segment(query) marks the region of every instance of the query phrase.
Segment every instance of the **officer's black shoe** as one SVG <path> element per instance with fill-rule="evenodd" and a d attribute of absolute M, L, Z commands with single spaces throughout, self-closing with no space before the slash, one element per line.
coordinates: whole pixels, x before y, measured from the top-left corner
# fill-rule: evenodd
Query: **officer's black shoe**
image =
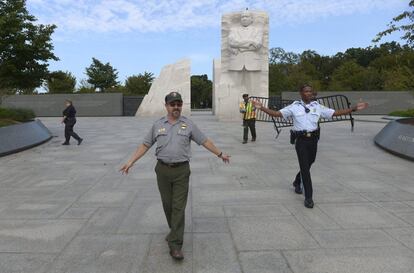
<path fill-rule="evenodd" d="M 300 184 L 295 181 L 294 183 L 293 181 L 293 187 L 295 188 L 294 192 L 295 190 L 295 193 L 300 194 L 302 194 L 302 190 Z"/>
<path fill-rule="evenodd" d="M 257 140 L 254 138 L 250 140 L 253 142 L 255 142 Z"/>
<path fill-rule="evenodd" d="M 80 145 L 82 143 L 83 139 L 81 137 L 78 141 L 78 145 Z"/>
<path fill-rule="evenodd" d="M 304 206 L 308 208 L 312 208 L 314 207 L 314 203 L 312 199 L 305 199 L 304 204 Z"/>
<path fill-rule="evenodd" d="M 242 144 L 246 144 L 247 142 L 247 140 L 243 140 Z"/>
<path fill-rule="evenodd" d="M 69 142 L 66 142 L 62 143 L 62 145 L 70 145 L 70 143 Z"/>

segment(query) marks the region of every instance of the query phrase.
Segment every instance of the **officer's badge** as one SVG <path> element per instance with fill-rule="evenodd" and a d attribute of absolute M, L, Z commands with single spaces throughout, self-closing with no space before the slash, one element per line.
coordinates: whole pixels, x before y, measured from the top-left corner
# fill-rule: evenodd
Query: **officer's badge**
<path fill-rule="evenodd" d="M 181 126 L 181 130 L 186 130 L 187 126 L 185 123 L 182 123 Z"/>
<path fill-rule="evenodd" d="M 316 108 L 313 108 L 312 111 L 313 112 L 315 113 L 316 112 Z"/>
<path fill-rule="evenodd" d="M 166 131 L 166 129 L 164 128 L 160 128 L 159 130 L 158 128 L 158 133 L 162 133 Z"/>

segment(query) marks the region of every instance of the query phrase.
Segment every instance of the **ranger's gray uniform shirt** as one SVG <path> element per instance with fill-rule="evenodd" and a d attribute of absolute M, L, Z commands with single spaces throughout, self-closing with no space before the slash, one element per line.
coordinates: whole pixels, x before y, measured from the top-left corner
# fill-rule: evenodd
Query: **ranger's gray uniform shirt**
<path fill-rule="evenodd" d="M 155 154 L 158 159 L 166 163 L 173 163 L 189 161 L 191 156 L 191 140 L 195 141 L 198 145 L 202 145 L 208 139 L 191 120 L 181 115 L 177 122 L 174 124 L 169 124 L 167 117 L 164 117 L 156 121 L 147 135 L 144 139 L 143 144 L 150 148 L 156 141 L 157 145 Z"/>

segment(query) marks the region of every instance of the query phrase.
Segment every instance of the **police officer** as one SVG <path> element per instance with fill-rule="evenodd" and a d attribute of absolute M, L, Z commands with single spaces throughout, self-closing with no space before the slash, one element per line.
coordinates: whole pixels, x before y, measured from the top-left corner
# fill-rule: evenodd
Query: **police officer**
<path fill-rule="evenodd" d="M 66 101 L 65 99 L 65 105 L 66 107 L 63 112 L 63 115 L 61 123 L 65 123 L 65 142 L 62 143 L 62 145 L 70 145 L 70 137 L 71 137 L 75 138 L 78 142 L 78 146 L 82 143 L 83 139 L 78 136 L 74 131 L 73 128 L 76 122 L 76 110 L 73 105 L 72 101 L 67 99 Z"/>
<path fill-rule="evenodd" d="M 243 101 L 239 104 L 240 113 L 242 113 L 243 117 L 243 129 L 244 127 L 243 134 L 243 144 L 246 144 L 248 139 L 248 131 L 250 128 L 250 132 L 252 137 L 251 141 L 254 142 L 256 139 L 256 131 L 255 127 L 256 117 L 256 109 L 252 103 L 249 99 L 249 95 L 248 94 L 244 94 L 242 95 Z"/>
<path fill-rule="evenodd" d="M 229 163 L 230 156 L 223 153 L 207 138 L 191 120 L 181 115 L 183 101 L 181 95 L 177 92 L 172 92 L 165 96 L 165 105 L 167 112 L 167 116 L 163 117 L 155 122 L 141 144 L 127 163 L 121 167 L 120 171 L 126 174 L 136 161 L 142 157 L 155 142 L 157 143 L 155 154 L 158 161 L 155 168 L 158 186 L 162 201 L 163 207 L 170 231 L 166 238 L 170 249 L 170 255 L 177 260 L 181 260 L 184 258 L 182 250 L 185 222 L 185 209 L 187 201 L 189 185 L 190 168 L 189 164 L 190 156 L 190 144 L 192 140 L 199 145 L 203 145 L 206 149 L 218 156 L 225 163 Z"/>
<path fill-rule="evenodd" d="M 313 100 L 314 94 L 310 85 L 303 85 L 300 89 L 301 100 L 293 102 L 292 104 L 278 111 L 271 110 L 262 106 L 261 102 L 255 101 L 253 102 L 257 108 L 272 116 L 286 118 L 293 117 L 293 133 L 295 137 L 295 147 L 299 163 L 300 170 L 293 183 L 296 193 L 301 194 L 302 192 L 300 184 L 303 183 L 305 194 L 304 206 L 308 208 L 313 208 L 314 204 L 312 197 L 313 193 L 310 171 L 311 165 L 315 161 L 319 136 L 318 135 L 318 123 L 319 117 L 329 119 L 333 116 L 345 115 L 355 111 L 365 109 L 369 105 L 364 102 L 360 102 L 355 106 L 351 108 L 340 110 L 331 109 L 324 106 Z"/>

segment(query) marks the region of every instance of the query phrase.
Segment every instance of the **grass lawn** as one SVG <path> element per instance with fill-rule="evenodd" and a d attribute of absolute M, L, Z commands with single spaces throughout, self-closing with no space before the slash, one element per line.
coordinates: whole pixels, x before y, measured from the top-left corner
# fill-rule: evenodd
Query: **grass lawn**
<path fill-rule="evenodd" d="M 414 109 L 409 109 L 405 110 L 400 110 L 392 112 L 388 115 L 392 116 L 407 117 L 414 117 Z"/>
<path fill-rule="evenodd" d="M 5 119 L 0 119 L 0 127 L 2 127 L 15 124 L 20 123 L 15 121 L 14 120 L 6 119 Z"/>

